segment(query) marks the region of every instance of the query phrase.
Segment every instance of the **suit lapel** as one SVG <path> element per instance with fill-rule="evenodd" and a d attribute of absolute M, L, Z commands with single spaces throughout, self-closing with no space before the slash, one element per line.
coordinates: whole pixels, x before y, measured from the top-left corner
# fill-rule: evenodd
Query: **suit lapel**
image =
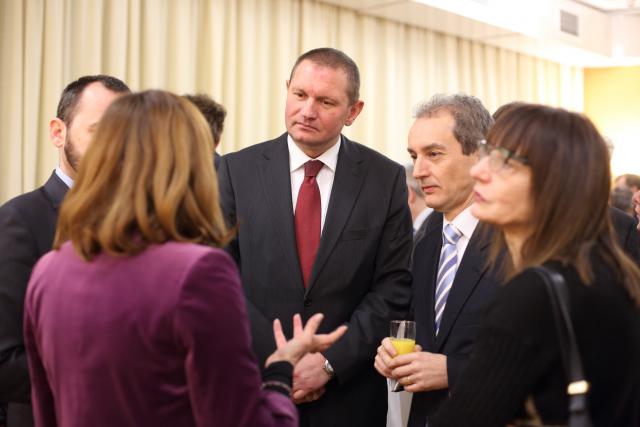
<path fill-rule="evenodd" d="M 343 136 L 342 139 L 326 217 L 320 243 L 307 289 L 307 294 L 312 289 L 316 282 L 319 274 L 327 261 L 343 230 L 351 213 L 353 207 L 358 197 L 365 173 L 361 156 L 356 145 Z"/>
<path fill-rule="evenodd" d="M 414 284 L 414 309 L 416 320 L 419 326 L 417 332 L 417 341 L 427 351 L 433 351 L 435 344 L 435 326 L 434 301 L 436 276 L 442 243 L 441 233 L 442 229 L 442 213 L 434 212 L 429 217 L 421 235 L 416 242 L 412 262 L 412 268 Z"/>
<path fill-rule="evenodd" d="M 489 239 L 482 226 L 478 224 L 466 249 L 464 255 L 457 272 L 447 300 L 439 333 L 436 342 L 436 351 L 440 351 L 445 341 L 463 306 L 479 282 L 481 278 L 487 269 L 486 262 L 487 256 L 486 252 L 489 245 Z"/>
<path fill-rule="evenodd" d="M 293 275 L 297 287 L 302 295 L 304 288 L 301 271 L 297 253 L 291 191 L 291 184 L 289 166 L 289 154 L 287 144 L 287 133 L 268 145 L 263 152 L 263 161 L 259 164 L 261 181 L 267 205 L 265 211 L 271 218 L 270 222 L 280 243 L 284 257 L 289 269 Z"/>

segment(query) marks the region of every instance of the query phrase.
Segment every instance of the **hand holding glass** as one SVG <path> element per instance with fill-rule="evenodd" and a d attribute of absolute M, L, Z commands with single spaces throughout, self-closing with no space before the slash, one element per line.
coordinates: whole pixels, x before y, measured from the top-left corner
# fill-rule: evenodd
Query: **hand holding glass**
<path fill-rule="evenodd" d="M 390 341 L 399 355 L 406 354 L 413 352 L 415 347 L 416 329 L 416 325 L 414 321 L 400 320 L 395 320 L 390 322 Z M 397 382 L 394 383 L 391 391 L 398 391 L 402 390 L 402 386 Z"/>

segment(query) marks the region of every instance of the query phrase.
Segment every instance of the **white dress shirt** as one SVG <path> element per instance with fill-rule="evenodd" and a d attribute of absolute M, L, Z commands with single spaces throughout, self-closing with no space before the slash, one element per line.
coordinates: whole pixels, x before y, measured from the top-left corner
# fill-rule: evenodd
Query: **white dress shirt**
<path fill-rule="evenodd" d="M 323 229 L 335 174 L 341 137 L 339 136 L 333 146 L 315 159 L 308 156 L 296 145 L 289 134 L 288 141 L 292 203 L 294 215 L 296 207 L 299 189 L 304 179 L 304 165 L 307 161 L 314 160 L 319 160 L 324 164 L 316 178 L 320 193 L 321 207 L 321 234 Z"/>
<path fill-rule="evenodd" d="M 73 184 L 73 179 L 71 179 L 68 175 L 64 173 L 60 167 L 56 167 L 55 172 L 58 177 L 70 188 L 72 188 Z"/>

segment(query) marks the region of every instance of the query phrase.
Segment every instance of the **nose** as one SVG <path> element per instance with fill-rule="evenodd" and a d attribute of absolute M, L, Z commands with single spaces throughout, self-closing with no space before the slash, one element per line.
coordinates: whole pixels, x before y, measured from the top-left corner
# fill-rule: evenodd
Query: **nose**
<path fill-rule="evenodd" d="M 489 157 L 482 157 L 476 164 L 471 167 L 470 171 L 470 175 L 477 181 L 485 182 L 490 178 Z"/>
<path fill-rule="evenodd" d="M 301 109 L 302 114 L 305 119 L 313 119 L 317 117 L 316 103 L 315 102 L 310 96 L 304 103 Z"/>
<path fill-rule="evenodd" d="M 419 155 L 414 162 L 413 176 L 417 181 L 430 175 L 429 162 L 424 159 Z"/>

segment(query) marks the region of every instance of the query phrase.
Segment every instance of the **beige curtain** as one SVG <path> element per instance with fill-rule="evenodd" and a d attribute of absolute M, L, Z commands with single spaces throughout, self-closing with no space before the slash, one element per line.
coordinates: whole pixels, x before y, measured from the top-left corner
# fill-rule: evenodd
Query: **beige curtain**
<path fill-rule="evenodd" d="M 123 79 L 135 90 L 161 88 L 179 93 L 206 92 L 227 106 L 228 114 L 220 150 L 223 154 L 280 135 L 284 130 L 283 114 L 286 80 L 297 55 L 313 47 L 332 46 L 349 53 L 361 67 L 364 112 L 345 134 L 399 161 L 406 162 L 406 135 L 411 122 L 411 108 L 417 102 L 438 92 L 467 92 L 480 97 L 491 111 L 507 101 L 519 99 L 582 109 L 582 69 L 556 64 L 467 40 L 356 13 L 347 9 L 308 0 L 0 0 L 0 202 L 42 184 L 57 164 L 57 153 L 48 139 L 48 122 L 54 115 L 61 89 L 70 81 L 84 74 L 108 73 Z"/>

